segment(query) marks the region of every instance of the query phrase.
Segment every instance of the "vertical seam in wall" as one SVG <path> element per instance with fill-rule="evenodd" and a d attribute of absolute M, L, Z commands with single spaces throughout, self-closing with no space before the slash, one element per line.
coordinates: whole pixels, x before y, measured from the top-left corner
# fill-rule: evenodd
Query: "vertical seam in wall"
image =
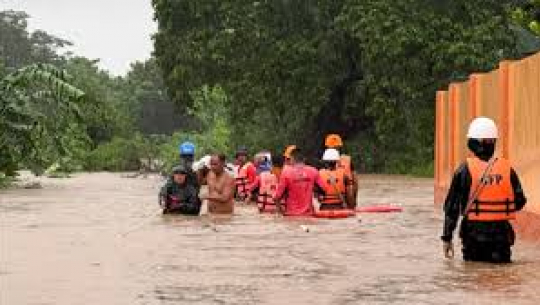
<path fill-rule="evenodd" d="M 508 100 L 508 104 L 506 109 L 507 113 L 507 120 L 506 131 L 508 135 L 506 141 L 506 145 L 508 148 L 507 154 L 507 158 L 512 161 L 515 157 L 513 152 L 514 142 L 514 113 L 515 93 L 516 95 L 515 86 L 515 67 L 516 63 L 510 63 L 507 68 L 508 87 L 507 88 L 508 94 L 507 96 Z"/>
<path fill-rule="evenodd" d="M 470 103 L 469 107 L 470 111 L 470 119 L 471 119 L 477 116 L 477 110 L 478 98 L 477 94 L 478 88 L 478 75 L 471 75 L 471 77 L 469 81 L 470 86 L 469 99 Z"/>
<path fill-rule="evenodd" d="M 457 93 L 457 85 L 452 84 L 450 88 L 450 96 L 451 94 L 449 106 L 450 117 L 449 128 L 450 132 L 449 139 L 451 143 L 449 161 L 450 159 L 450 169 L 452 173 L 456 166 L 455 154 L 456 144 L 456 138 L 455 140 L 456 134 L 456 115 Z"/>
<path fill-rule="evenodd" d="M 509 84 L 508 71 L 508 62 L 501 62 L 499 69 L 499 81 L 501 100 L 501 133 L 500 137 L 502 140 L 502 151 L 503 157 L 508 158 L 509 150 L 508 142 L 509 134 L 509 120 L 508 116 L 509 106 L 509 95 L 508 88 Z"/>

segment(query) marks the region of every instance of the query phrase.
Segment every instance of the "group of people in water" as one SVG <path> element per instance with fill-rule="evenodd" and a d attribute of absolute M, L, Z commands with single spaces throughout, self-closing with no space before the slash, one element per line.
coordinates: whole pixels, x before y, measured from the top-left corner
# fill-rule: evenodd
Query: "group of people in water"
<path fill-rule="evenodd" d="M 215 154 L 194 162 L 195 146 L 188 141 L 180 145 L 180 164 L 173 169 L 172 176 L 161 189 L 160 198 L 164 213 L 177 213 L 189 215 L 199 215 L 203 201 L 207 202 L 209 214 L 233 214 L 235 202 L 253 202 L 261 213 L 279 213 L 286 216 L 315 216 L 320 212 L 355 211 L 358 188 L 358 182 L 350 156 L 342 153 L 343 143 L 340 135 L 332 134 L 325 138 L 325 149 L 322 159 L 322 166 L 318 169 L 305 163 L 306 158 L 302 149 L 294 145 L 288 146 L 283 154 L 257 153 L 251 161 L 248 152 L 243 148 L 236 151 L 234 164 L 227 164 L 225 155 Z M 464 261 L 511 262 L 511 248 L 515 240 L 515 234 L 510 222 L 526 204 L 526 199 L 517 174 L 508 161 L 494 154 L 498 135 L 497 128 L 493 120 L 480 116 L 471 122 L 468 132 L 468 147 L 473 154 L 456 170 L 444 205 L 443 250 L 446 257 L 451 258 L 454 254 L 452 239 L 460 217 L 462 218 L 459 236 L 462 240 L 462 249 Z M 206 193 L 201 190 L 202 184 L 207 186 Z"/>
<path fill-rule="evenodd" d="M 322 157 L 322 169 L 317 169 L 306 164 L 303 151 L 295 145 L 288 146 L 282 154 L 272 154 L 268 152 L 257 153 L 251 161 L 247 149 L 241 147 L 235 154 L 234 164 L 227 164 L 225 155 L 217 154 L 206 156 L 195 162 L 195 145 L 190 142 L 183 142 L 179 147 L 180 164 L 174 167 L 171 177 L 162 188 L 160 192 L 160 200 L 164 213 L 175 213 L 189 215 L 198 215 L 205 200 L 210 214 L 233 214 L 235 202 L 255 203 L 261 213 L 280 213 L 287 216 L 311 216 L 317 210 L 323 211 L 338 210 L 353 210 L 356 205 L 357 184 L 350 156 L 339 153 L 344 143 L 338 134 L 327 135 L 325 142 L 326 149 Z M 315 210 L 313 202 L 314 195 L 320 204 Z M 206 189 L 200 188 L 206 184 Z"/>

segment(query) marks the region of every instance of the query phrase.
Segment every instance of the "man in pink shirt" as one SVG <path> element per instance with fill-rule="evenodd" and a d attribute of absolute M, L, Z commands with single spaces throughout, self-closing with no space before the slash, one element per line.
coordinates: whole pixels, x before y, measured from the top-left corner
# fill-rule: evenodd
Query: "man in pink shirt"
<path fill-rule="evenodd" d="M 315 168 L 304 164 L 305 159 L 300 149 L 296 148 L 291 152 L 291 165 L 284 168 L 280 178 L 279 185 L 275 197 L 275 202 L 283 199 L 285 208 L 284 213 L 285 216 L 310 216 L 314 214 L 313 201 L 313 192 L 315 185 L 322 185 L 318 172 Z"/>

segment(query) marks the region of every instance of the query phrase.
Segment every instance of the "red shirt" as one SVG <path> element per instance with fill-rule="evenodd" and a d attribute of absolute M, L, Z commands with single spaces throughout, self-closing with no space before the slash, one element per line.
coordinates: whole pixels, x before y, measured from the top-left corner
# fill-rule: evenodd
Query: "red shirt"
<path fill-rule="evenodd" d="M 281 173 L 279 184 L 276 194 L 276 199 L 285 198 L 285 215 L 290 216 L 308 216 L 312 215 L 314 211 L 313 206 L 313 191 L 315 183 L 321 185 L 318 172 L 315 168 L 302 164 L 298 164 L 293 166 L 286 166 Z"/>

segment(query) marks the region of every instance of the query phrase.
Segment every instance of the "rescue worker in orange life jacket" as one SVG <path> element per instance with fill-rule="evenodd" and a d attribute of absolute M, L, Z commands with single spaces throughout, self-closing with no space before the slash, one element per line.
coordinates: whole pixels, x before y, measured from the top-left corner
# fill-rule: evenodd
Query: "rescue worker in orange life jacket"
<path fill-rule="evenodd" d="M 347 188 L 351 188 L 351 182 L 348 176 L 346 175 L 344 170 L 338 167 L 338 163 L 340 159 L 340 153 L 335 149 L 331 148 L 325 150 L 322 159 L 325 167 L 319 171 L 321 185 L 315 187 L 315 192 L 318 196 L 320 204 L 320 210 L 327 210 L 344 209 L 350 207 L 347 198 Z"/>
<path fill-rule="evenodd" d="M 247 188 L 255 181 L 256 175 L 256 169 L 252 162 L 248 162 L 248 153 L 246 148 L 242 148 L 237 151 L 235 156 L 237 169 L 235 181 L 236 185 L 236 198 L 243 201 L 247 198 L 249 193 Z"/>
<path fill-rule="evenodd" d="M 355 168 L 352 161 L 352 158 L 348 155 L 344 153 L 343 144 L 341 137 L 337 134 L 328 134 L 325 139 L 325 147 L 337 149 L 340 154 L 340 159 L 338 162 L 338 167 L 344 170 L 346 176 L 349 178 L 351 187 L 347 189 L 347 199 L 350 204 L 350 208 L 356 208 L 356 203 L 358 191 L 358 180 L 355 172 Z"/>
<path fill-rule="evenodd" d="M 258 175 L 263 172 L 271 170 L 272 166 L 271 161 L 271 156 L 270 152 L 266 151 L 264 151 L 256 154 L 254 158 L 254 162 L 253 162 L 256 169 L 256 175 Z"/>
<path fill-rule="evenodd" d="M 258 206 L 260 212 L 273 212 L 277 211 L 276 205 L 274 200 L 274 196 L 277 189 L 278 183 L 278 177 L 272 170 L 272 168 L 264 166 L 259 168 L 260 172 L 255 179 L 254 183 L 249 186 L 248 191 L 253 195 Z"/>
<path fill-rule="evenodd" d="M 511 262 L 511 247 L 514 243 L 515 233 L 509 221 L 515 218 L 515 213 L 523 208 L 526 203 L 526 199 L 518 177 L 516 173 L 507 160 L 494 156 L 495 149 L 498 132 L 495 124 L 490 118 L 480 117 L 473 120 L 469 127 L 468 134 L 468 147 L 475 155 L 462 164 L 455 173 L 444 206 L 445 219 L 442 238 L 443 242 L 443 252 L 447 258 L 451 258 L 454 254 L 452 239 L 460 214 L 463 216 L 459 234 L 462 240 L 462 253 L 464 261 L 481 261 L 499 263 L 506 263 Z"/>

